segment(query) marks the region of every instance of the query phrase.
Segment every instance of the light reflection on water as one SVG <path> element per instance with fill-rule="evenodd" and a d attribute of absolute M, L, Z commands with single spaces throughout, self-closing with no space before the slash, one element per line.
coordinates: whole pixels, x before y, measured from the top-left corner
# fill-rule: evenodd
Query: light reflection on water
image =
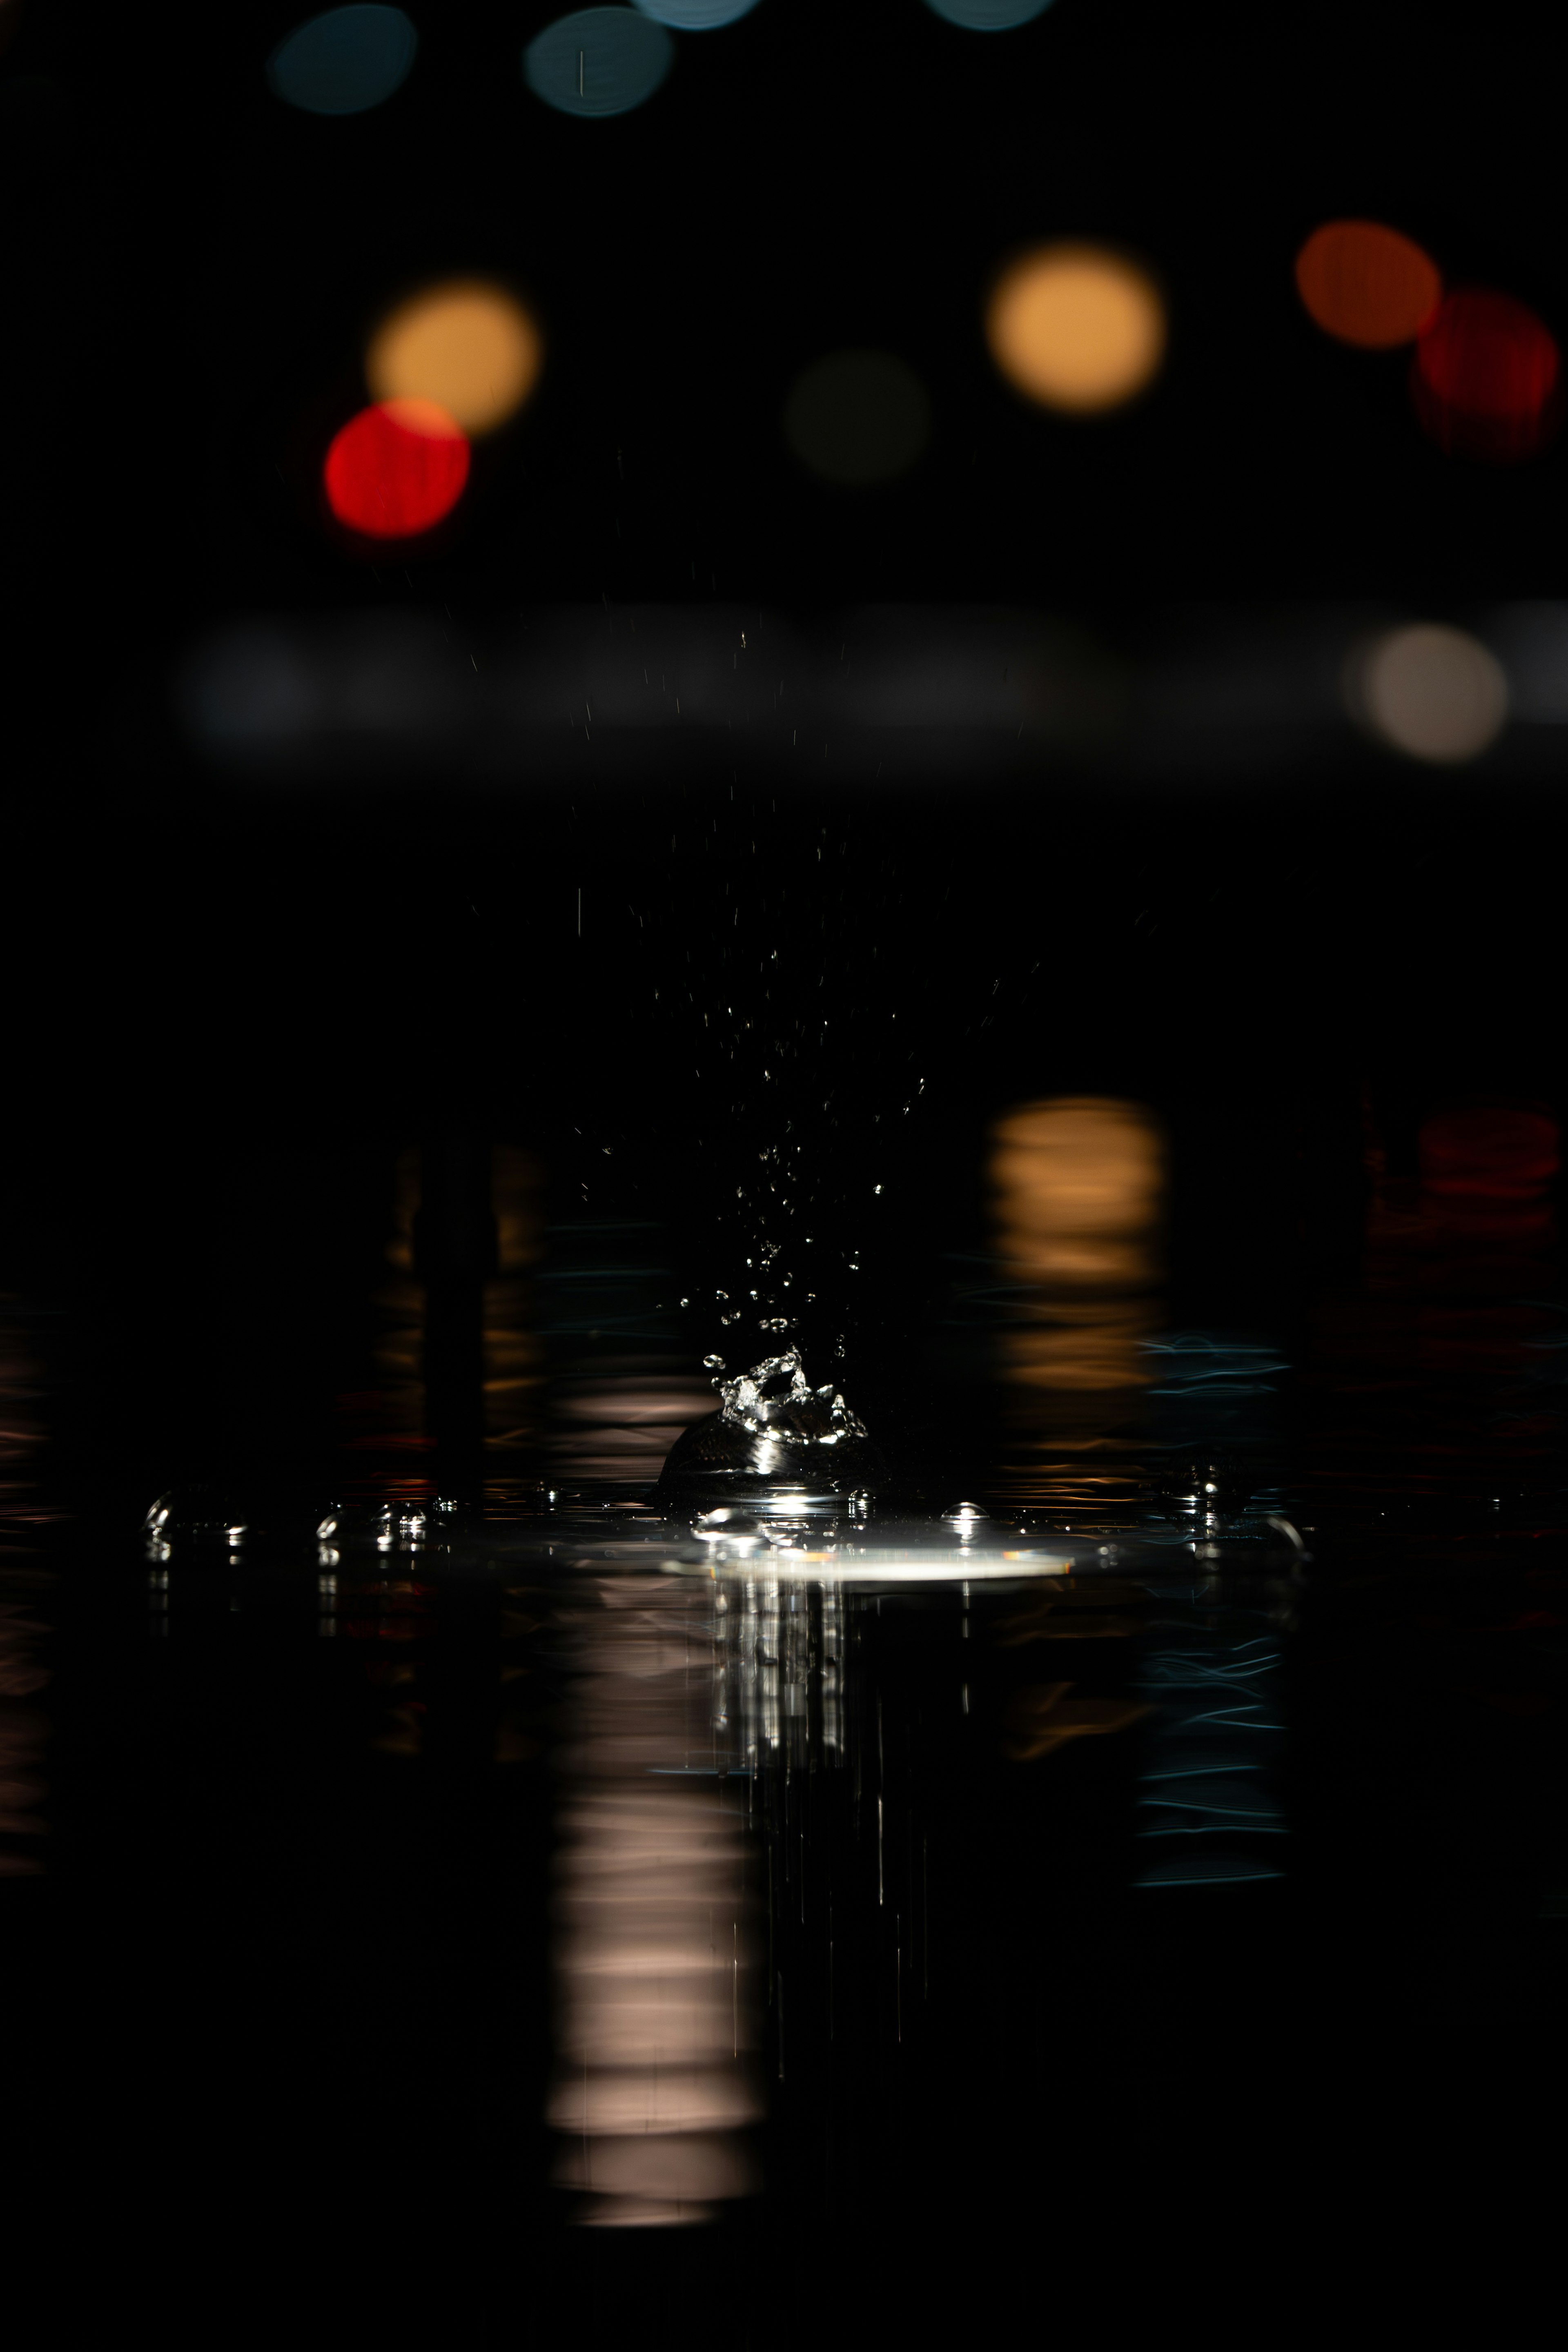
<path fill-rule="evenodd" d="M 660 1228 L 647 1222 L 584 1218 L 550 1230 L 545 1241 L 550 1254 L 540 1282 L 542 1318 L 552 1361 L 547 1451 L 552 1477 L 560 1484 L 625 1488 L 651 1486 L 678 1437 L 689 1424 L 716 1408 L 712 1389 L 681 1352 L 673 1303 L 679 1286 L 665 1260 Z"/>
<path fill-rule="evenodd" d="M 557 2062 L 548 2116 L 560 2138 L 554 2179 L 587 2198 L 579 2219 L 619 2226 L 708 2221 L 717 2203 L 750 2193 L 757 2186 L 756 2156 L 747 2134 L 763 2112 L 755 2074 L 754 1942 L 744 1811 L 719 1706 L 710 1594 L 643 1575 L 596 1575 L 574 1597 L 574 1657 L 558 1801 L 556 1879 Z"/>
<path fill-rule="evenodd" d="M 1367 1195 L 1362 1278 L 1353 1293 L 1326 1296 L 1316 1303 L 1305 1382 L 1313 1404 L 1309 1474 L 1326 1512 L 1396 1538 L 1408 1514 L 1427 1525 L 1435 1513 L 1493 1513 L 1498 1532 L 1547 1510 L 1555 1521 L 1563 1473 L 1563 1394 L 1568 1333 L 1552 1189 L 1560 1166 L 1557 1122 L 1535 1107 L 1489 1103 L 1433 1113 L 1419 1126 L 1413 1160 L 1396 1159 L 1368 1107 L 1366 1148 Z"/>
<path fill-rule="evenodd" d="M 538 1453 L 545 1374 L 534 1307 L 534 1286 L 542 1252 L 544 1171 L 536 1155 L 505 1145 L 492 1153 L 492 1200 L 498 1228 L 498 1274 L 486 1289 L 483 1335 L 486 1444 L 503 1475 L 508 1456 L 526 1464 Z"/>
<path fill-rule="evenodd" d="M 598 1375 L 579 1374 L 556 1399 L 552 1452 L 563 1480 L 637 1486 L 654 1482 L 672 1445 L 690 1423 L 713 1410 L 713 1396 L 689 1376 L 668 1370 L 664 1359 L 631 1359 L 605 1364 Z"/>
<path fill-rule="evenodd" d="M 1053 2040 L 1041 2052 L 1036 2014 L 1084 2018 L 1100 1999 L 1079 1976 L 1085 1938 L 1139 1937 L 1123 1906 L 1167 1901 L 1163 1888 L 1271 1891 L 1288 1874 L 1279 1660 L 1284 1628 L 1279 1575 L 1114 1574 L 1038 1555 L 984 1553 L 970 1564 L 951 1545 L 910 1559 L 857 1543 L 840 1556 L 779 1549 L 777 1559 L 715 1557 L 691 1588 L 710 1612 L 700 1695 L 712 1708 L 714 1754 L 742 1760 L 765 1916 L 763 2039 L 770 2140 L 769 2193 L 784 2210 L 827 2212 L 872 2176 L 889 2208 L 930 2201 L 931 2168 L 952 2160 L 952 2130 L 1017 2132 L 1052 2095 L 1083 2098 L 1078 2073 L 1104 2061 L 1092 2030 L 1067 2071 Z M 967 2088 L 959 2112 L 946 2118 L 949 2065 L 957 2063 Z M 1249 1916 L 1231 1910 L 1229 1934 L 1247 1937 Z"/>
<path fill-rule="evenodd" d="M 1215 1965 L 1255 1963 L 1270 1917 L 1308 1932 L 1324 1886 L 1352 1912 L 1387 1869 L 1408 1906 L 1422 1836 L 1447 1868 L 1426 1778 L 1479 1773 L 1548 1914 L 1568 1904 L 1561 1841 L 1524 1769 L 1552 1789 L 1563 1604 L 1549 1538 L 1560 1522 L 1563 1331 L 1552 1204 L 1555 1130 L 1497 1107 L 1422 1121 L 1402 1171 L 1373 1160 L 1360 1286 L 1320 1301 L 1304 1364 L 1255 1335 L 1166 1327 L 1152 1129 L 1118 1164 L 1145 1175 L 1077 1203 L 1037 1128 L 1004 1189 L 994 1330 L 1044 1349 L 1006 1353 L 1008 1405 L 969 1546 L 933 1518 L 937 1580 L 900 1587 L 871 1571 L 878 1524 L 822 1534 L 784 1523 L 677 1578 L 649 1569 L 647 1485 L 676 1430 L 713 1402 L 667 1317 L 668 1246 L 646 1227 L 546 1230 L 533 1163 L 497 1161 L 502 1266 L 486 1302 L 488 1508 L 450 1529 L 401 1507 L 431 1499 L 421 1391 L 421 1299 L 411 1253 L 416 1165 L 403 1165 L 374 1375 L 344 1412 L 363 1494 L 401 1507 L 384 1548 L 358 1521 L 296 1560 L 182 1549 L 134 1568 L 153 1642 L 117 1666 L 153 1720 L 180 1675 L 205 1702 L 179 1769 L 240 1785 L 247 1723 L 230 1699 L 240 1661 L 271 1694 L 278 1756 L 353 1843 L 428 1894 L 418 1822 L 432 1815 L 489 1888 L 548 1887 L 553 1998 L 532 1994 L 543 2053 L 521 2101 L 549 2147 L 529 2194 L 625 2231 L 829 2209 L 872 2180 L 889 2210 L 921 2196 L 983 2112 L 999 2147 L 1068 2099 L 1076 2131 L 1112 2156 L 1139 2065 L 1152 2063 L 1150 2143 L 1174 2158 L 1231 2014 Z M 42 1801 L 38 1598 L 8 1583 L 0 1613 L 1 1856 L 26 1856 Z M 25 1481 L 34 1373 L 7 1341 L 7 1475 Z M 1304 1524 L 1308 1561 L 1235 1572 L 1235 1553 L 1278 1517 Z M 526 1861 L 498 1829 L 497 1784 L 531 1789 L 542 1828 Z M 1498 1584 L 1473 1605 L 1447 1580 L 1497 1535 Z M 236 1876 L 259 1876 L 268 1793 L 233 1837 Z M 282 1895 L 306 1947 L 318 1894 L 300 1875 Z M 516 1942 L 485 1948 L 472 1983 L 508 1979 Z M 1425 1507 L 1416 1547 L 1383 1517 L 1408 1499 Z M 584 1491 L 546 1508 L 522 1465 Z M 1373 1633 L 1356 1612 L 1377 1580 L 1394 1589 Z M 1405 1809 L 1367 1860 L 1389 1788 Z M 1149 1546 L 1100 1555 L 1121 1527 Z M 697 1551 L 679 1528 L 652 1549 Z"/>
<path fill-rule="evenodd" d="M 374 1385 L 338 1398 L 339 1444 L 348 1465 L 341 1484 L 346 1497 L 427 1500 L 433 1492 L 425 1386 L 426 1293 L 415 1263 L 415 1223 L 421 1194 L 421 1150 L 410 1144 L 396 1155 L 386 1217 L 385 1271 L 372 1301 L 375 1327 L 369 1355 Z M 541 1450 L 544 1365 L 533 1291 L 542 1248 L 542 1169 L 537 1156 L 516 1146 L 498 1145 L 489 1153 L 490 1193 L 497 1230 L 497 1270 L 483 1293 L 483 1417 L 490 1489 L 500 1507 L 510 1498 L 510 1483 L 529 1478 Z"/>
<path fill-rule="evenodd" d="M 1135 1491 L 1138 1472 L 1125 1458 L 1137 1441 L 1140 1398 L 1151 1377 L 1142 1349 L 1160 1326 L 1159 1291 L 1167 1148 L 1154 1116 L 1135 1103 L 1092 1097 L 1061 1097 L 1022 1105 L 995 1124 L 989 1166 L 1001 1277 L 999 1348 L 1009 1446 L 1000 1483 L 1009 1496 L 1057 1504 L 1069 1526 L 1075 1509 L 1116 1523 Z"/>
<path fill-rule="evenodd" d="M 1280 1680 L 1279 1610 L 1238 1612 L 1233 1606 L 1220 1617 L 1167 1617 L 1158 1629 L 1167 1638 L 1143 1660 L 1142 1687 L 1158 1707 L 1141 1779 L 1142 1838 L 1153 1842 L 1152 1856 L 1137 1881 L 1142 1887 L 1228 1885 L 1284 1875 L 1287 1824 L 1279 1790 L 1279 1765 L 1286 1729 Z M 1268 1630 L 1245 1633 L 1247 1618 Z"/>
<path fill-rule="evenodd" d="M 1240 1449 L 1256 1455 L 1269 1422 L 1259 1407 L 1288 1366 L 1274 1347 L 1243 1335 L 1165 1328 L 1163 1297 L 1170 1146 L 1154 1113 L 1133 1101 L 1060 1097 L 1017 1107 L 994 1126 L 989 1164 L 997 1254 L 993 1305 L 1006 1451 L 997 1467 L 996 1492 L 1045 1511 L 1066 1529 L 1129 1530 L 1184 1510 L 1181 1492 L 1218 1475 L 1217 1460 Z M 1228 1492 L 1221 1511 L 1247 1507 L 1239 1495 Z"/>

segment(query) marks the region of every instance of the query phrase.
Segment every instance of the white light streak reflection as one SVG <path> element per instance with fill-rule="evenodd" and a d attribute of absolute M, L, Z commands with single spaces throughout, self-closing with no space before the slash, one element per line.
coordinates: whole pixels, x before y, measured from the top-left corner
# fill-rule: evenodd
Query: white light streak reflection
<path fill-rule="evenodd" d="M 755 2067 L 754 1958 L 742 1781 L 729 1773 L 722 1675 L 714 1636 L 713 1594 L 689 1583 L 614 1572 L 594 1577 L 579 1624 L 573 1730 L 563 1756 L 555 1893 L 556 2064 L 547 2115 L 560 2139 L 554 2179 L 582 2195 L 579 2220 L 615 2226 L 686 2224 L 711 2220 L 720 2202 L 752 2193 L 757 2182 L 748 2130 L 763 2114 Z"/>
<path fill-rule="evenodd" d="M 712 1393 L 697 1387 L 688 1375 L 644 1370 L 639 1364 L 627 1372 L 578 1380 L 569 1392 L 556 1396 L 552 1449 L 562 1477 L 628 1485 L 653 1483 L 669 1452 L 689 1424 L 712 1411 Z"/>
<path fill-rule="evenodd" d="M 768 1550 L 757 1559 L 746 1557 L 749 1547 L 735 1546 L 736 1557 L 720 1557 L 699 1563 L 671 1559 L 662 1563 L 669 1572 L 688 1577 L 737 1579 L 763 1590 L 769 1583 L 819 1582 L 826 1588 L 847 1585 L 957 1584 L 961 1574 L 964 1580 L 1016 1581 L 1083 1572 L 1100 1563 L 1067 1553 L 1023 1550 L 985 1557 L 953 1551 L 921 1554 L 913 1550 L 798 1551 Z"/>

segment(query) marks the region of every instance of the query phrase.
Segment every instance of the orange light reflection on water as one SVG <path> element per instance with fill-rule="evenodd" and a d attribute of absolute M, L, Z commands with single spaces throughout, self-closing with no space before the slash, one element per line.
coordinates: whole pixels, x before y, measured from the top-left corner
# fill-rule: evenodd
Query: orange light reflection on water
<path fill-rule="evenodd" d="M 989 1170 L 999 1255 L 1007 1282 L 1007 1328 L 1000 1334 L 1001 1376 L 1012 1393 L 1007 1415 L 1016 1450 L 1009 1465 L 1023 1492 L 1054 1492 L 1064 1503 L 1077 1493 L 1094 1509 L 1113 1506 L 1115 1485 L 1094 1477 L 1088 1489 L 1056 1454 L 1100 1451 L 1126 1441 L 1118 1434 L 1150 1379 L 1143 1346 L 1157 1329 L 1161 1234 L 1166 1179 L 1166 1145 L 1152 1114 L 1135 1103 L 1096 1097 L 1060 1097 L 1020 1105 L 994 1126 Z"/>

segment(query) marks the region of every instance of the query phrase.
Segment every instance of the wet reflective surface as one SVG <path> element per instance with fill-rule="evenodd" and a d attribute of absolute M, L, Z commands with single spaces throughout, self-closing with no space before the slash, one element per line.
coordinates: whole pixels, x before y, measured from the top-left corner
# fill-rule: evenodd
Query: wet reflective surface
<path fill-rule="evenodd" d="M 47 1520 L 21 1475 L 4 1627 L 10 2016 L 25 2016 L 42 2146 L 84 2123 L 86 2178 L 132 2235 L 174 2204 L 225 2263 L 253 2263 L 302 2196 L 332 2211 L 347 2247 L 279 2261 L 400 2341 L 429 2322 L 510 2330 L 520 2273 L 540 2296 L 673 2342 L 704 2282 L 737 2294 L 762 2263 L 773 2282 L 748 2340 L 782 2343 L 810 2318 L 827 2238 L 846 2312 L 919 2327 L 920 2297 L 963 2286 L 977 2233 L 998 2281 L 1017 2281 L 1045 2200 L 1083 2264 L 1110 2260 L 1131 2213 L 1156 2267 L 1223 2211 L 1242 2279 L 1304 2149 L 1333 2139 L 1335 2196 L 1373 2198 L 1387 2166 L 1419 2200 L 1484 2147 L 1491 2193 L 1524 2162 L 1547 2088 L 1567 1893 L 1561 1704 L 1568 1588 L 1552 1549 L 1563 1320 L 1542 1190 L 1555 1145 L 1549 1123 L 1512 1114 L 1428 1123 L 1409 1195 L 1371 1188 L 1365 1288 L 1322 1318 L 1305 1365 L 1201 1332 L 1117 1337 L 1132 1378 L 1074 1386 L 1041 1466 L 1020 1476 L 1016 1432 L 1042 1423 L 1037 1361 L 997 1327 L 1001 1413 L 983 1497 L 841 1496 L 732 1510 L 659 1498 L 647 1479 L 494 1478 L 468 1498 L 404 1475 L 311 1507 L 287 1483 L 167 1490 L 142 1528 L 93 1540 Z M 563 1462 L 605 1464 L 672 1390 L 564 1371 L 544 1381 L 535 1425 Z M 1078 1099 L 1027 1114 L 1079 1172 L 1087 1114 Z M 1287 1436 L 1270 1420 L 1289 1381 L 1314 1402 Z M 731 1385 L 751 1398 L 798 1380 L 795 1360 Z M 11 1468 L 25 1473 L 39 1431 L 16 1412 Z M 12 1403 L 26 1396 L 25 1335 L 12 1320 Z M 363 1458 L 362 1394 L 340 1459 Z"/>
<path fill-rule="evenodd" d="M 1544 2176 L 1534 2154 L 1561 2089 L 1565 1843 L 1562 1124 L 1545 821 L 1512 807 L 1534 878 L 1456 813 L 1447 867 L 1423 866 L 1442 811 L 1363 813 L 1378 859 L 1284 947 L 1263 844 L 1231 808 L 1117 817 L 774 807 L 739 781 L 714 799 L 585 803 L 536 840 L 487 834 L 417 872 L 416 815 L 338 842 L 339 904 L 288 826 L 214 818 L 205 889 L 134 937 L 124 1035 L 156 1011 L 168 1066 L 122 1112 L 106 1052 L 8 1182 L 0 1674 L 0 1969 L 16 2105 L 5 2209 L 59 2268 L 85 2218 L 107 2252 L 78 2290 L 100 2317 L 135 2263 L 220 2332 L 305 2308 L 355 2342 L 511 2342 L 575 2312 L 589 2340 L 685 2342 L 708 2322 L 754 2346 L 874 2331 L 923 2341 L 948 2300 L 1156 2326 L 1172 2295 L 1345 2297 L 1373 2231 L 1438 2281 L 1483 2267 Z M 292 922 L 310 947 L 293 996 L 278 941 Z"/>

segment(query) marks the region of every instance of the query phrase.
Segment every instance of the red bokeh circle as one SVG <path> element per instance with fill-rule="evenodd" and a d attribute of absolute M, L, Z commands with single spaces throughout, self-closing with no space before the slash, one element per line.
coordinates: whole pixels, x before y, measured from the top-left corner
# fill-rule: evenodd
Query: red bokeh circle
<path fill-rule="evenodd" d="M 1448 453 L 1504 462 L 1531 457 L 1544 446 L 1562 419 L 1563 373 L 1557 343 L 1545 324 L 1523 302 L 1490 289 L 1460 289 L 1446 296 L 1418 341 L 1412 376 L 1412 392 L 1419 421 L 1433 439 Z"/>
<path fill-rule="evenodd" d="M 331 515 L 350 530 L 378 541 L 409 540 L 427 531 L 453 511 L 468 478 L 470 453 L 468 439 L 445 410 L 427 401 L 397 398 L 360 410 L 333 437 L 323 465 L 322 484 Z"/>

